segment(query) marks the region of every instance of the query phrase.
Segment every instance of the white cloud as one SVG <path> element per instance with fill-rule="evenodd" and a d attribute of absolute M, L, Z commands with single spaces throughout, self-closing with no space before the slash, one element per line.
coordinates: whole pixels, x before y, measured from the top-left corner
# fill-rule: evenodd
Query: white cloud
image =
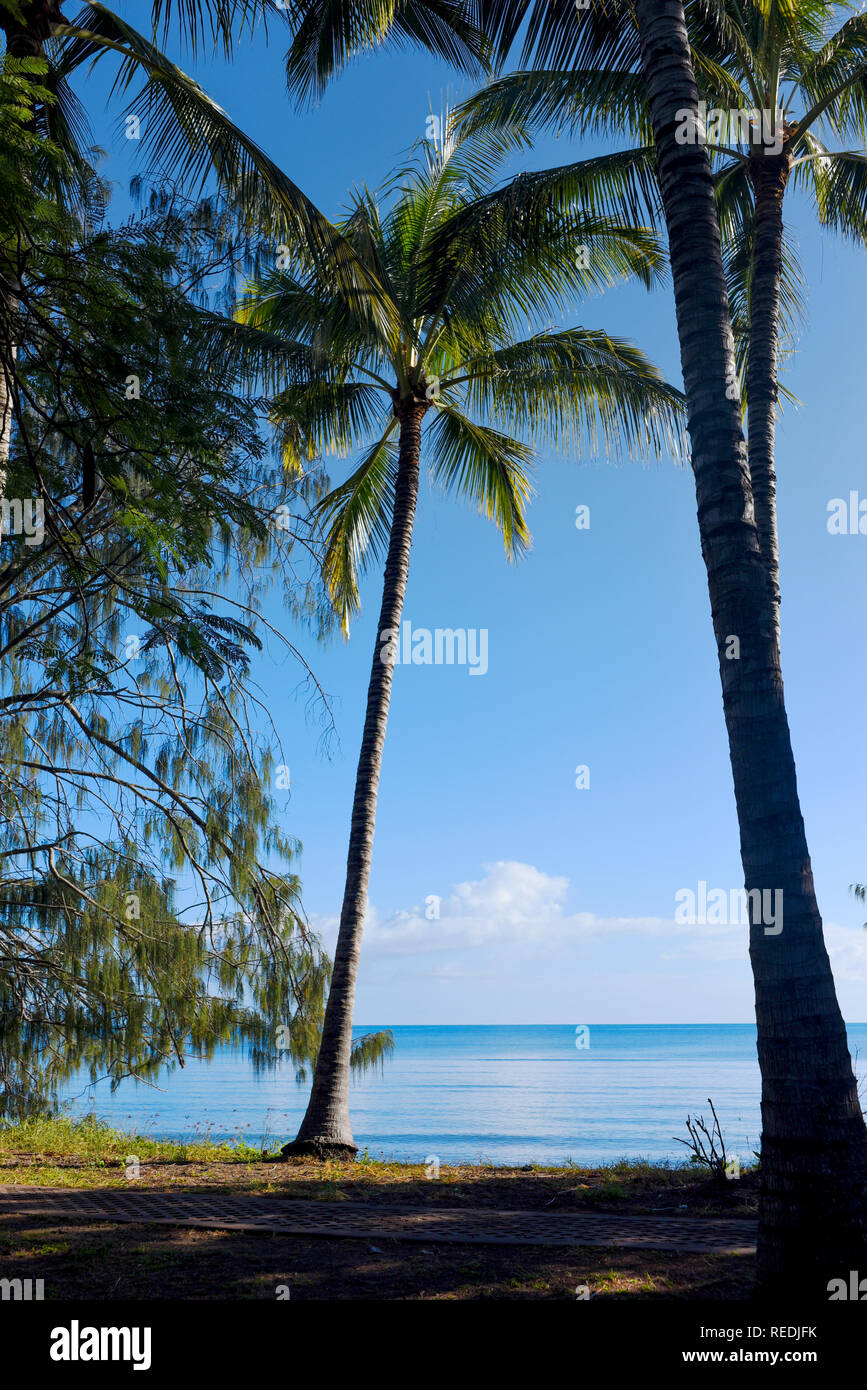
<path fill-rule="evenodd" d="M 687 924 L 674 922 L 674 894 L 671 917 L 600 916 L 588 912 L 568 913 L 564 910 L 571 882 L 564 876 L 551 876 L 530 865 L 512 860 L 485 865 L 483 878 L 453 885 L 451 894 L 440 899 L 438 919 L 429 920 L 423 903 L 385 916 L 369 905 L 363 948 L 365 959 L 510 947 L 564 954 L 584 940 L 623 942 L 631 938 L 659 938 L 659 959 L 701 959 L 720 962 L 744 960 L 748 944 L 745 925 Z M 842 979 L 867 979 L 867 931 L 828 923 L 825 934 L 836 976 Z M 338 917 L 315 917 L 313 924 L 330 948 L 334 943 Z M 456 978 L 467 973 L 450 963 L 435 969 L 440 978 Z"/>

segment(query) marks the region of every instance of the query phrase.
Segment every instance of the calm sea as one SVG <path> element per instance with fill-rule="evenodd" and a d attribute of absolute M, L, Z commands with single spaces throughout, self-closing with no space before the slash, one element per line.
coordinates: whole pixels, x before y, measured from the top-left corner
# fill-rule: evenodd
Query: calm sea
<path fill-rule="evenodd" d="M 673 1138 L 684 1135 L 686 1114 L 709 1114 L 708 1098 L 713 1099 L 730 1152 L 748 1161 L 759 1140 L 759 1078 L 753 1025 L 590 1026 L 587 1038 L 577 1034 L 574 1026 L 394 1026 L 395 1052 L 383 1069 L 353 1082 L 351 1104 L 355 1141 L 373 1156 L 420 1161 L 436 1154 L 442 1161 L 503 1164 L 613 1161 L 622 1157 L 683 1158 L 686 1152 Z M 211 1063 L 191 1063 L 159 1080 L 159 1090 L 125 1081 L 112 1096 L 104 1082 L 83 1090 L 81 1082 L 69 1091 L 72 1113 L 92 1110 L 115 1127 L 167 1138 L 239 1138 L 273 1147 L 293 1136 L 305 1107 L 308 1089 L 297 1084 L 289 1064 L 257 1079 L 249 1061 L 239 1052 L 223 1049 Z M 862 1083 L 867 1075 L 867 1024 L 851 1024 L 848 1037 Z"/>

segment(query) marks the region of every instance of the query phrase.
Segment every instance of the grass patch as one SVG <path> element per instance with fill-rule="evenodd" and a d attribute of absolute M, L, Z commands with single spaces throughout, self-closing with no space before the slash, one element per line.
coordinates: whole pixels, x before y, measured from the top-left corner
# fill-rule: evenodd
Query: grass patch
<path fill-rule="evenodd" d="M 59 1114 L 32 1118 L 14 1125 L 0 1126 L 0 1159 L 10 1155 L 78 1160 L 87 1165 L 124 1163 L 133 1154 L 140 1160 L 173 1163 L 205 1161 L 249 1163 L 262 1160 L 262 1150 L 241 1139 L 229 1142 L 217 1142 L 206 1139 L 190 1142 L 180 1142 L 147 1137 L 133 1130 L 125 1131 L 112 1128 L 93 1114 L 75 1118 Z"/>
<path fill-rule="evenodd" d="M 229 1143 L 204 1138 L 187 1144 L 114 1129 L 92 1116 L 75 1119 L 62 1115 L 31 1120 L 0 1129 L 0 1183 L 83 1189 L 130 1188 L 286 1196 L 326 1203 L 348 1202 L 544 1211 L 579 1210 L 633 1214 L 711 1216 L 753 1216 L 757 1205 L 757 1169 L 742 1168 L 740 1178 L 724 1184 L 710 1180 L 707 1172 L 688 1162 L 651 1163 L 643 1158 L 590 1167 L 571 1160 L 559 1166 L 496 1167 L 490 1164 L 441 1164 L 438 1178 L 432 1179 L 426 1165 L 373 1157 L 367 1150 L 351 1162 L 317 1162 L 302 1156 L 279 1162 L 265 1162 L 263 1151 L 241 1138 Z M 127 1160 L 133 1155 L 141 1162 L 136 1176 L 127 1169 Z"/>

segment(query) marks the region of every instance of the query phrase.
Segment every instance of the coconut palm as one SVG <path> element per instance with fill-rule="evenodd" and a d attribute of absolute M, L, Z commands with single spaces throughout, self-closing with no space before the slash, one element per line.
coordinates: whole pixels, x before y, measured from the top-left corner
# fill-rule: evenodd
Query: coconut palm
<path fill-rule="evenodd" d="M 517 558 L 530 542 L 526 516 L 534 442 L 565 448 L 576 442 L 645 451 L 677 443 L 680 398 L 636 348 L 595 329 L 559 328 L 543 323 L 554 308 L 591 289 L 633 273 L 652 285 L 660 269 L 657 238 L 582 211 L 561 179 L 535 174 L 494 189 L 492 179 L 511 144 L 491 135 L 458 141 L 447 116 L 441 142 L 424 145 L 384 200 L 360 191 L 340 224 L 342 258 L 358 260 L 373 289 L 363 317 L 335 279 L 298 249 L 296 260 L 252 286 L 238 317 L 251 363 L 279 386 L 271 406 L 286 460 L 293 469 L 325 452 L 357 455 L 350 476 L 320 501 L 327 583 L 345 627 L 359 606 L 359 578 L 369 564 L 385 555 L 384 582 L 353 803 L 344 895 L 332 979 L 310 1099 L 298 1136 L 282 1152 L 340 1158 L 355 1153 L 348 1101 L 352 1015 L 372 857 L 377 798 L 393 676 L 394 638 L 400 630 L 423 455 L 436 482 L 475 504 L 501 531 L 508 557 Z M 574 255 L 576 241 L 589 247 L 586 258 Z"/>
<path fill-rule="evenodd" d="M 845 7 L 798 0 L 729 5 L 720 0 L 686 0 L 693 28 L 708 52 L 690 44 L 683 4 L 598 0 L 586 11 L 565 0 L 481 0 L 474 10 L 498 61 L 523 37 L 522 61 L 539 69 L 513 80 L 514 100 L 569 120 L 563 90 L 575 105 L 574 119 L 636 131 L 647 147 L 642 159 L 625 152 L 620 163 L 636 172 L 631 187 L 642 209 L 649 179 L 658 180 L 674 282 L 703 554 L 706 561 L 736 796 L 746 887 L 784 891 L 785 929 L 776 937 L 753 919 L 750 950 L 755 980 L 763 1121 L 759 1278 L 764 1288 L 811 1287 L 824 1297 L 826 1281 L 865 1258 L 867 1138 L 815 896 L 782 689 L 778 636 L 772 430 L 776 406 L 775 279 L 779 265 L 779 205 L 784 172 L 811 192 L 823 223 L 861 235 L 866 167 L 860 151 L 827 151 L 818 143 L 823 121 L 863 140 L 865 19 L 855 14 L 832 36 L 819 27 Z M 756 76 L 774 99 L 787 74 L 804 105 L 784 123 L 787 159 L 757 171 L 752 151 L 728 149 L 732 167 L 719 182 L 724 226 L 731 231 L 741 201 L 741 310 L 749 309 L 757 344 L 746 370 L 756 456 L 759 525 L 736 390 L 737 369 L 711 163 L 704 145 L 675 139 L 685 110 L 697 118 L 699 90 L 720 92 L 722 107 L 742 105 L 744 84 L 760 107 Z M 319 15 L 322 44 L 315 69 L 321 84 L 354 50 L 343 4 L 303 0 L 305 16 Z M 313 69 L 309 42 L 290 52 L 289 81 L 303 92 L 302 74 Z M 765 70 L 746 55 L 758 32 L 765 59 L 775 49 Z M 598 178 L 619 196 L 625 185 L 607 165 Z M 740 639 L 740 660 L 727 659 L 732 635 Z M 391 33 L 384 20 L 374 39 L 383 42 Z M 742 204 L 751 196 L 754 233 Z M 341 46 L 331 40 L 338 29 L 351 38 Z"/>
<path fill-rule="evenodd" d="M 762 1190 L 758 1269 L 761 1285 L 780 1291 L 787 1281 L 824 1292 L 829 1277 L 865 1254 L 867 1138 L 815 896 L 782 692 L 777 611 L 779 599 L 774 457 L 780 318 L 797 310 L 796 273 L 783 231 L 783 202 L 788 187 L 807 193 L 822 224 L 867 242 L 867 161 L 860 149 L 831 149 L 819 139 L 825 127 L 836 140 L 864 145 L 867 86 L 867 18 L 846 7 L 803 0 L 688 0 L 684 8 L 608 0 L 583 16 L 565 17 L 558 32 L 548 8 L 531 11 L 523 55 L 540 70 L 504 77 L 474 102 L 470 128 L 546 122 L 581 130 L 625 130 L 639 142 L 634 149 L 588 162 L 583 174 L 591 205 L 644 216 L 658 202 L 668 231 L 703 544 L 720 660 L 747 888 L 782 888 L 786 926 L 778 938 L 753 921 L 750 948 L 756 987 L 759 1056 L 763 1082 Z M 768 112 L 765 125 L 707 121 L 711 165 L 700 142 L 683 138 L 695 124 L 697 93 L 714 109 Z M 736 421 L 731 321 L 740 326 L 747 411 L 748 467 Z M 498 54 L 506 52 L 517 34 L 513 10 L 498 1 L 489 29 Z M 753 510 L 765 584 L 758 577 L 752 538 L 743 520 Z M 726 635 L 741 636 L 741 660 L 726 660 Z M 720 257 L 725 244 L 728 254 L 730 306 Z M 708 207 L 711 168 L 717 212 Z M 719 397 L 721 381 L 733 400 L 728 407 Z"/>
<path fill-rule="evenodd" d="M 726 388 L 735 367 L 710 159 L 700 143 L 677 143 L 678 112 L 697 111 L 698 100 L 683 6 L 636 0 L 633 23 L 620 32 L 621 59 L 630 52 L 646 82 L 670 252 L 698 502 L 698 514 L 718 649 L 747 889 L 781 889 L 785 915 L 782 932 L 769 931 L 753 905 L 751 913 L 750 953 L 755 981 L 759 1060 L 762 1076 L 762 1178 L 758 1256 L 759 1287 L 767 1292 L 798 1291 L 826 1297 L 828 1279 L 862 1262 L 867 1246 L 867 1136 L 816 901 L 783 695 L 772 578 L 755 521 L 750 474 L 737 405 Z M 729 635 L 740 635 L 739 660 L 726 659 Z"/>

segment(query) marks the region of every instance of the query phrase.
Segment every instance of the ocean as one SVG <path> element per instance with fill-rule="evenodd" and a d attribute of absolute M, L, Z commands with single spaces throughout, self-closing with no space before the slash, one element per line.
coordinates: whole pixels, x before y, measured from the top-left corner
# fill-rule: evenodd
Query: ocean
<path fill-rule="evenodd" d="M 442 1163 L 519 1164 L 605 1163 L 620 1159 L 683 1160 L 686 1115 L 702 1114 L 710 1123 L 709 1097 L 716 1108 L 729 1152 L 748 1163 L 760 1137 L 759 1087 L 754 1025 L 589 1025 L 583 1033 L 573 1025 L 515 1026 L 394 1026 L 395 1052 L 382 1068 L 352 1082 L 351 1109 L 355 1143 L 373 1157 L 420 1162 L 436 1156 Z M 91 1087 L 82 1078 L 67 1089 L 68 1108 L 75 1115 L 91 1111 L 115 1127 L 155 1137 L 237 1139 L 273 1148 L 293 1137 L 305 1107 L 309 1087 L 297 1085 L 290 1063 L 258 1077 L 241 1051 L 222 1049 L 209 1064 L 195 1061 L 158 1079 L 159 1089 L 125 1080 L 112 1096 L 105 1081 Z M 849 1041 L 862 1084 L 867 1074 L 867 1024 L 850 1024 Z M 359 1033 L 389 1025 L 365 1025 Z"/>

